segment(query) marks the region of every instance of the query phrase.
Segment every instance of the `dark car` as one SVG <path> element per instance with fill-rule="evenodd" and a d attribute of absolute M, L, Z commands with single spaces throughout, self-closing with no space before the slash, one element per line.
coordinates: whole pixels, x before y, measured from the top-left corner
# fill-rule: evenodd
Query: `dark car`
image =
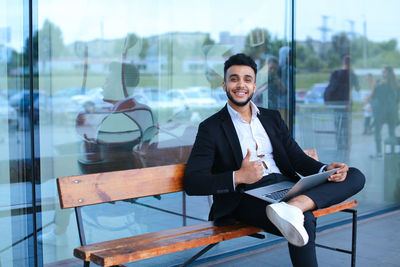
<path fill-rule="evenodd" d="M 10 97 L 9 102 L 10 106 L 16 109 L 19 121 L 18 125 L 21 127 L 28 127 L 28 123 L 30 118 L 30 90 L 22 90 L 18 93 L 17 93 Z M 39 120 L 39 112 L 41 111 L 40 115 L 44 115 L 48 116 L 51 112 L 51 100 L 47 94 L 37 91 L 39 90 L 33 90 L 33 112 L 34 124 L 38 124 Z"/>

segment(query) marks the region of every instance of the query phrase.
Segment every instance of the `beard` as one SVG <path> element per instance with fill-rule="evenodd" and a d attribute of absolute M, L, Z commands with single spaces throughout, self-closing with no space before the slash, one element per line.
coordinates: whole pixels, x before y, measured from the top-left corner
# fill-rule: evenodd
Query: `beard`
<path fill-rule="evenodd" d="M 238 102 L 235 100 L 234 99 L 231 94 L 230 91 L 226 90 L 226 94 L 228 98 L 231 102 L 237 106 L 240 106 L 241 107 L 246 105 L 252 98 L 254 94 L 254 92 L 243 102 Z"/>

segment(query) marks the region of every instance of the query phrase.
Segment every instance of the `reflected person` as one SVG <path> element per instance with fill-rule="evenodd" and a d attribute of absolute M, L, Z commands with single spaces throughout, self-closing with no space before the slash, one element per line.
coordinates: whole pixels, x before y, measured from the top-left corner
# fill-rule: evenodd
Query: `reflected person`
<path fill-rule="evenodd" d="M 363 135 L 367 135 L 372 134 L 373 124 L 372 107 L 370 101 L 370 97 L 376 85 L 375 79 L 371 73 L 366 74 L 366 81 L 369 86 L 370 90 L 370 94 L 365 98 L 363 102 L 364 120 L 364 124 Z"/>
<path fill-rule="evenodd" d="M 287 90 L 281 80 L 280 73 L 279 63 L 277 58 L 273 56 L 270 56 L 267 61 L 268 71 L 268 78 L 266 83 L 260 86 L 261 87 L 255 92 L 254 99 L 254 103 L 259 106 L 263 106 L 266 92 L 268 96 L 268 108 L 278 110 L 283 118 L 286 118 L 286 111 L 287 105 L 286 94 Z"/>
<path fill-rule="evenodd" d="M 287 114 L 288 116 L 288 112 L 287 112 L 289 108 L 288 103 L 289 92 L 294 92 L 293 81 L 293 75 L 295 71 L 292 61 L 292 51 L 290 47 L 284 46 L 279 49 L 279 65 L 281 77 L 281 81 L 283 85 L 287 92 L 281 95 L 282 99 L 281 110 L 282 108 L 285 112 L 283 115 L 281 111 L 281 114 L 285 121 L 288 121 Z"/>
<path fill-rule="evenodd" d="M 395 138 L 395 129 L 397 124 L 399 120 L 398 113 L 399 91 L 399 86 L 396 79 L 392 66 L 385 66 L 382 71 L 382 80 L 378 82 L 371 94 L 370 101 L 372 107 L 372 111 L 374 120 L 374 136 L 376 148 L 376 154 L 370 157 L 377 158 L 382 157 L 382 138 L 381 133 L 383 125 L 387 124 L 388 128 L 389 138 Z"/>
<path fill-rule="evenodd" d="M 201 123 L 184 173 L 184 189 L 188 195 L 214 195 L 209 218 L 219 224 L 232 223 L 236 220 L 259 227 L 270 233 L 283 236 L 288 240 L 291 259 L 294 266 L 317 266 L 315 243 L 316 220 L 313 215 L 312 210 L 329 206 L 340 202 L 357 193 L 364 187 L 365 176 L 357 168 L 349 168 L 346 164 L 334 162 L 328 165 L 317 161 L 305 154 L 292 137 L 278 111 L 257 107 L 251 100 L 256 88 L 257 66 L 253 59 L 243 54 L 236 54 L 225 61 L 223 88 L 228 98 L 228 103 L 219 111 Z M 341 168 L 338 172 L 329 177 L 329 181 L 310 190 L 286 202 L 270 204 L 262 200 L 243 193 L 245 190 L 285 180 L 296 181 L 300 179 L 297 173 L 308 175 L 326 170 L 330 170 L 337 167 Z"/>
<path fill-rule="evenodd" d="M 352 107 L 351 98 L 351 89 L 355 88 L 356 92 L 360 90 L 358 79 L 351 68 L 351 57 L 347 55 L 342 58 L 342 69 L 333 71 L 330 77 L 329 83 L 324 93 L 324 103 L 332 106 L 335 118 L 336 138 L 338 151 L 346 152 L 346 159 L 350 150 L 351 124 L 351 111 Z"/>

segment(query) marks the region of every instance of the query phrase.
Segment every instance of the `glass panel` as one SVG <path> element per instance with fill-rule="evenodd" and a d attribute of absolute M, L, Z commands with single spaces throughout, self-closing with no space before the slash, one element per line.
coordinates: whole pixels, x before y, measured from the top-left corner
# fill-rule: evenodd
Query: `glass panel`
<path fill-rule="evenodd" d="M 400 158 L 400 130 L 398 126 L 398 113 L 399 89 L 398 80 L 400 56 L 398 31 L 393 27 L 399 20 L 395 11 L 398 3 L 393 2 L 389 5 L 383 5 L 378 1 L 369 1 L 367 5 L 362 1 L 320 1 L 298 0 L 296 7 L 296 138 L 304 148 L 317 148 L 322 162 L 343 161 L 362 170 L 368 179 L 365 188 L 356 198 L 360 200 L 360 211 L 371 212 L 400 202 L 400 181 L 399 166 Z M 310 13 L 309 8 L 312 4 L 314 10 Z"/>
<path fill-rule="evenodd" d="M 78 236 L 75 220 L 71 210 L 60 210 L 57 200 L 55 177 L 170 164 L 186 162 L 200 122 L 223 107 L 227 99 L 221 87 L 224 60 L 234 53 L 245 52 L 254 57 L 259 66 L 258 84 L 260 93 L 255 99 L 261 106 L 279 109 L 286 118 L 288 113 L 289 67 L 289 29 L 286 1 L 262 1 L 252 0 L 246 5 L 239 1 L 130 1 L 58 1 L 44 0 L 38 2 L 38 54 L 39 86 L 43 102 L 39 113 L 42 196 L 42 203 L 46 203 L 42 209 L 44 262 L 48 264 L 70 258 L 72 249 L 78 245 Z M 83 214 L 89 243 L 134 233 L 138 234 L 180 225 L 186 222 L 181 216 L 170 214 L 164 210 L 182 214 L 182 193 L 156 198 L 152 197 L 84 209 Z M 208 197 L 189 197 L 187 201 L 188 224 L 208 219 L 209 201 Z M 94 208 L 100 209 L 102 216 L 95 215 Z M 253 244 L 253 239 L 240 245 Z M 158 211 L 151 208 L 164 209 Z"/>
<path fill-rule="evenodd" d="M 0 210 L 0 227 L 2 231 L 2 236 L 0 240 L 0 266 L 30 266 L 34 264 L 32 200 L 32 172 L 31 165 L 30 110 L 31 104 L 29 86 L 29 63 L 28 58 L 29 8 L 25 1 L 0 1 L 0 130 Z"/>

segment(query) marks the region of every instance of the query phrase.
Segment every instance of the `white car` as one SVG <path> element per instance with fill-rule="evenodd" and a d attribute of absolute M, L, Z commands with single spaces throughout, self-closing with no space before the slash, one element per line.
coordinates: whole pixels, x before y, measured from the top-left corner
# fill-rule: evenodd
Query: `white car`
<path fill-rule="evenodd" d="M 217 102 L 211 95 L 211 89 L 206 87 L 190 87 L 183 89 L 172 89 L 167 91 L 167 96 L 171 98 L 174 103 L 178 106 L 183 105 L 189 108 L 214 108 L 219 106 Z"/>

